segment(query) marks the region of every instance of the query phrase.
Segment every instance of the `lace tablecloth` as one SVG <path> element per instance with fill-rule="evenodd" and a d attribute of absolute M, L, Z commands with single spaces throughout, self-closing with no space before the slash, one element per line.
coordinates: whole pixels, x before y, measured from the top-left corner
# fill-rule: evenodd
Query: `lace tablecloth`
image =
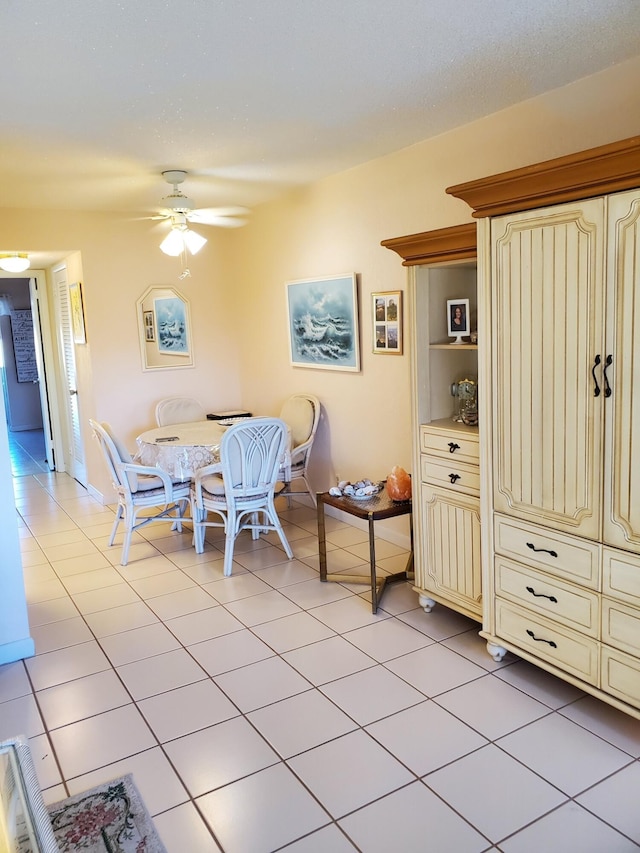
<path fill-rule="evenodd" d="M 219 461 L 220 444 L 225 427 L 218 422 L 209 420 L 178 424 L 174 424 L 149 430 L 138 436 L 136 440 L 138 450 L 134 459 L 141 464 L 160 468 L 174 478 L 184 481 L 191 479 L 197 469 Z"/>

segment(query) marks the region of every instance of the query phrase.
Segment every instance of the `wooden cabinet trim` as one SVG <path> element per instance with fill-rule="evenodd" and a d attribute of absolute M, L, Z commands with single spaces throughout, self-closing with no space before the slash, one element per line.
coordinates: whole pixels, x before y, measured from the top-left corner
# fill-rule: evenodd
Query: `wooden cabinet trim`
<path fill-rule="evenodd" d="M 384 240 L 381 245 L 399 254 L 403 259 L 403 265 L 408 266 L 426 263 L 435 263 L 473 259 L 477 258 L 477 224 L 474 222 L 466 224 Z"/>
<path fill-rule="evenodd" d="M 640 135 L 627 139 L 507 172 L 452 186 L 446 189 L 447 193 L 463 200 L 473 209 L 475 218 L 506 214 L 631 189 L 640 185 Z"/>

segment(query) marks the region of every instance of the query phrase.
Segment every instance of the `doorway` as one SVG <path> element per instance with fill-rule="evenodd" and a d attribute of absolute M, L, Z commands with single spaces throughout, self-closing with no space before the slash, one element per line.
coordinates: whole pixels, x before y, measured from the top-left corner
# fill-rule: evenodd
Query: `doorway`
<path fill-rule="evenodd" d="M 12 473 L 14 477 L 50 471 L 52 467 L 47 450 L 40 389 L 41 379 L 36 354 L 35 325 L 32 313 L 30 278 L 12 277 L 3 277 L 0 287 L 0 378 L 4 400 Z"/>
<path fill-rule="evenodd" d="M 5 394 L 3 394 L 12 465 L 15 477 L 32 473 L 44 463 L 44 471 L 68 472 L 86 487 L 83 446 L 77 427 L 77 414 L 72 413 L 75 387 L 75 361 L 70 327 L 68 291 L 66 284 L 66 264 L 58 262 L 51 272 L 54 278 L 52 296 L 48 296 L 47 275 L 44 269 L 32 269 L 20 275 L 0 272 L 0 323 L 7 327 L 6 334 L 0 333 L 0 356 L 7 348 L 15 389 L 30 396 L 30 414 L 13 422 Z M 24 339 L 28 338 L 35 349 L 35 364 L 31 361 L 21 383 L 17 382 L 17 360 L 22 366 L 26 363 L 22 350 L 17 358 L 12 326 L 14 319 L 26 319 L 29 312 L 29 327 L 22 330 Z"/>

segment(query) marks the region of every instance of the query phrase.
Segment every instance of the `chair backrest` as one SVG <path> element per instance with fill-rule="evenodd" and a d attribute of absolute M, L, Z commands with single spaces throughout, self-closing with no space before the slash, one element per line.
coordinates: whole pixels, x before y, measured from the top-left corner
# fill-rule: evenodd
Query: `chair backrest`
<path fill-rule="evenodd" d="M 203 420 L 206 420 L 206 413 L 203 407 L 196 399 L 188 397 L 173 397 L 163 399 L 157 404 L 155 412 L 156 421 L 158 426 L 163 426 L 178 423 L 184 423 Z"/>
<path fill-rule="evenodd" d="M 114 433 L 111 427 L 107 422 L 99 423 L 90 419 L 89 422 L 92 430 L 99 443 L 113 483 L 116 489 L 122 487 L 133 492 L 138 489 L 138 476 L 132 472 L 125 472 L 121 464 L 131 462 L 131 455 L 120 439 Z"/>
<path fill-rule="evenodd" d="M 285 454 L 288 435 L 287 425 L 280 418 L 250 418 L 233 425 L 226 430 L 221 440 L 220 457 L 226 499 L 249 498 L 267 495 L 274 490 L 281 464 Z"/>
<path fill-rule="evenodd" d="M 317 398 L 311 395 L 297 394 L 288 398 L 283 405 L 279 417 L 288 425 L 291 436 L 291 445 L 292 449 L 308 442 L 312 443 L 318 425 L 320 414 L 320 404 Z"/>

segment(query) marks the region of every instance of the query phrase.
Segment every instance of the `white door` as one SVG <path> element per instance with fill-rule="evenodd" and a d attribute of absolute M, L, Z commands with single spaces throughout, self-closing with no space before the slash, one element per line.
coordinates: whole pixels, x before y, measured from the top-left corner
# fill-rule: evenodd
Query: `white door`
<path fill-rule="evenodd" d="M 66 267 L 62 266 L 54 270 L 54 286 L 57 300 L 58 330 L 65 386 L 65 418 L 66 423 L 65 436 L 67 453 L 65 453 L 68 473 L 86 487 L 87 483 L 84 450 L 80 425 L 80 417 L 76 375 L 75 349 L 68 289 Z"/>
<path fill-rule="evenodd" d="M 55 458 L 53 432 L 53 415 L 43 348 L 43 331 L 48 319 L 46 300 L 45 281 L 42 273 L 35 273 L 29 282 L 33 325 L 35 353 L 38 371 L 38 378 L 42 416 L 46 458 L 49 470 L 55 470 Z"/>

